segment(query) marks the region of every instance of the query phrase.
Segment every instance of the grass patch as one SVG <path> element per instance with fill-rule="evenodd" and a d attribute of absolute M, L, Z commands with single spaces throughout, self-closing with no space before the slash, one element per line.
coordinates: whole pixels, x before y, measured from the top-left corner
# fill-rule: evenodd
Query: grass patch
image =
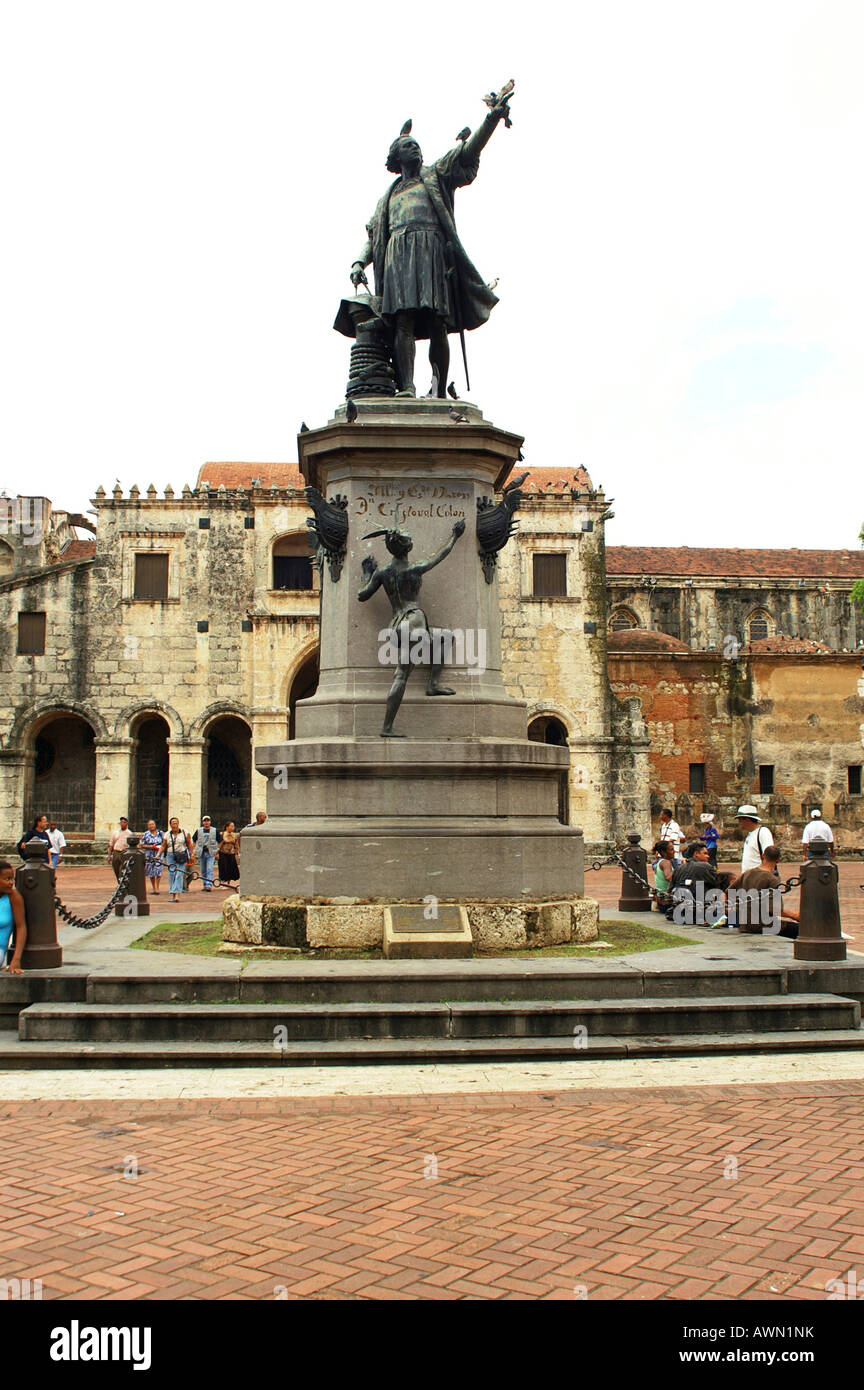
<path fill-rule="evenodd" d="M 542 958 L 561 957 L 610 957 L 698 944 L 695 940 L 674 935 L 643 922 L 606 922 L 600 921 L 600 939 L 609 945 L 598 948 L 595 942 L 581 945 L 571 943 L 543 948 L 478 952 L 474 959 Z M 209 957 L 217 956 L 222 942 L 222 919 L 193 923 L 163 924 L 152 928 L 131 945 L 137 949 L 165 951 Z M 245 959 L 272 960 L 312 959 L 319 960 L 382 960 L 384 955 L 380 949 L 350 950 L 324 948 L 313 950 L 271 950 L 257 956 L 253 948 Z"/>
<path fill-rule="evenodd" d="M 599 940 L 609 944 L 600 948 L 595 941 L 583 944 L 570 943 L 543 948 L 483 952 L 483 957 L 507 958 L 592 957 L 610 957 L 699 944 L 695 939 L 680 937 L 641 922 L 605 922 L 601 919 L 599 926 Z"/>
<path fill-rule="evenodd" d="M 381 949 L 347 950 L 326 948 L 302 951 L 290 949 L 272 949 L 258 955 L 252 946 L 248 957 L 227 955 L 219 950 L 222 944 L 222 920 L 191 923 L 162 924 L 151 929 L 132 944 L 133 948 L 206 956 L 218 956 L 223 959 L 263 960 L 313 959 L 320 960 L 383 959 Z"/>

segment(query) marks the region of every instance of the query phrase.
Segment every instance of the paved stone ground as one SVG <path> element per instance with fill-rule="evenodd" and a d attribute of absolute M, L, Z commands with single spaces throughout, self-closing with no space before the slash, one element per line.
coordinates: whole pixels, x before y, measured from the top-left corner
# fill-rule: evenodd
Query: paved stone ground
<path fill-rule="evenodd" d="M 455 1096 L 251 1100 L 5 1102 L 0 1123 L 0 1167 L 5 1197 L 0 1240 L 0 1278 L 42 1278 L 44 1298 L 431 1299 L 587 1299 L 825 1299 L 825 1284 L 864 1262 L 864 1079 L 840 1082 Z"/>

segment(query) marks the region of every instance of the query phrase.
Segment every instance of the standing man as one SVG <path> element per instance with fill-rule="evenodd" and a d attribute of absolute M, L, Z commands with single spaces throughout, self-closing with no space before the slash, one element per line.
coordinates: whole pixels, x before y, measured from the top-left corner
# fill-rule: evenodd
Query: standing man
<path fill-rule="evenodd" d="M 51 867 L 56 871 L 66 845 L 65 837 L 62 831 L 58 829 L 56 820 L 50 819 L 48 826 L 48 833 L 50 844 L 50 851 L 49 851 Z"/>
<path fill-rule="evenodd" d="M 835 856 L 835 840 L 832 829 L 822 818 L 821 810 L 814 808 L 811 812 L 811 820 L 805 825 L 802 835 L 802 847 L 804 858 L 808 860 L 814 858 L 810 849 L 811 841 L 818 838 L 828 841 L 830 847 L 829 852 L 832 861 Z"/>
<path fill-rule="evenodd" d="M 741 869 L 743 875 L 747 870 L 761 868 L 764 850 L 769 846 L 774 844 L 773 836 L 770 830 L 761 824 L 761 819 L 755 806 L 748 804 L 740 805 L 736 814 L 739 828 L 744 837 L 742 852 Z"/>
<path fill-rule="evenodd" d="M 673 850 L 673 861 L 677 866 L 684 862 L 681 853 L 681 842 L 684 837 L 680 827 L 673 818 L 671 809 L 664 808 L 660 816 L 660 825 L 659 840 L 671 843 Z"/>
<path fill-rule="evenodd" d="M 458 235 L 454 218 L 454 190 L 475 181 L 481 152 L 502 118 L 509 124 L 509 105 L 513 87 L 512 82 L 486 100 L 490 109 L 473 134 L 467 128 L 458 145 L 431 165 L 424 165 L 419 144 L 410 134 L 410 120 L 390 148 L 385 168 L 397 177 L 383 196 L 367 226 L 368 241 L 349 272 L 355 288 L 367 283 L 364 270 L 371 262 L 374 266 L 376 295 L 381 297 L 381 315 L 393 334 L 393 362 L 401 396 L 417 396 L 414 381 L 415 346 L 418 339 L 428 339 L 437 397 L 446 398 L 450 357 L 448 333 L 473 329 L 486 322 L 497 300 L 468 257 Z"/>
<path fill-rule="evenodd" d="M 218 851 L 218 844 L 221 838 L 219 833 L 212 825 L 210 815 L 204 815 L 200 827 L 194 833 L 192 839 L 194 848 L 193 852 L 199 858 L 202 883 L 202 891 L 207 892 L 212 891 L 213 883 L 213 867 Z"/>
<path fill-rule="evenodd" d="M 133 833 L 129 828 L 129 823 L 127 817 L 121 816 L 119 823 L 119 829 L 113 832 L 109 840 L 108 858 L 115 875 L 115 879 L 119 882 L 123 860 L 123 856 L 128 846 L 129 837 Z"/>

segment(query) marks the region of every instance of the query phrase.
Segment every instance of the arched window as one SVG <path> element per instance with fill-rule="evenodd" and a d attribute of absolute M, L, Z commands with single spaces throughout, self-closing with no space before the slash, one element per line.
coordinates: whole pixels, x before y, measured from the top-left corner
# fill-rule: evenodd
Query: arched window
<path fill-rule="evenodd" d="M 311 590 L 314 586 L 314 574 L 310 549 L 304 532 L 282 536 L 275 541 L 272 552 L 272 589 L 277 590 Z"/>
<path fill-rule="evenodd" d="M 628 630 L 638 628 L 640 625 L 636 616 L 630 609 L 623 607 L 614 609 L 611 615 L 609 625 L 609 631 L 615 631 Z"/>
<path fill-rule="evenodd" d="M 752 642 L 766 639 L 773 634 L 773 622 L 769 614 L 763 610 L 755 610 L 748 617 L 746 621 L 747 641 Z"/>

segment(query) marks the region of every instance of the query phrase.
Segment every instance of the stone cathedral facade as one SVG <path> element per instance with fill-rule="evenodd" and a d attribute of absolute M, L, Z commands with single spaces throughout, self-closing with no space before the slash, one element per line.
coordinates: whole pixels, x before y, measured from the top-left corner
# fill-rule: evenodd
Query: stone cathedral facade
<path fill-rule="evenodd" d="M 295 706 L 316 689 L 319 576 L 311 562 L 301 477 L 293 464 L 205 464 L 194 487 L 98 490 L 87 518 L 63 512 L 45 498 L 0 499 L 0 782 L 4 812 L 0 841 L 7 850 L 37 813 L 55 815 L 75 854 L 101 849 L 121 814 L 139 830 L 151 816 L 163 828 L 172 814 L 191 830 L 202 814 L 243 825 L 262 804 L 264 781 L 254 770 L 254 749 L 293 736 Z M 810 806 L 820 804 L 846 846 L 864 844 L 864 681 L 861 669 L 864 623 L 848 594 L 864 570 L 864 552 L 692 550 L 605 546 L 609 506 L 583 469 L 532 469 L 516 533 L 498 559 L 506 684 L 525 703 L 529 737 L 570 746 L 571 768 L 559 791 L 559 817 L 583 828 L 588 849 L 610 846 L 634 829 L 647 838 L 659 807 L 670 804 L 687 827 L 709 808 L 728 829 L 738 800 L 755 800 L 781 837 L 793 844 Z"/>

